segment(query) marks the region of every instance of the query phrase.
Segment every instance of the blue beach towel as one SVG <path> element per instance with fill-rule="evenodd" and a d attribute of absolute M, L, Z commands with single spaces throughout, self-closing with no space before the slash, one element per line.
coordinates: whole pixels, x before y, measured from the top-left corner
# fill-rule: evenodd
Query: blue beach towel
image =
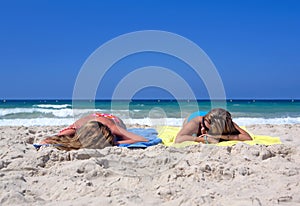
<path fill-rule="evenodd" d="M 127 130 L 129 131 L 144 137 L 150 141 L 146 142 L 140 142 L 129 144 L 122 144 L 118 145 L 119 147 L 136 148 L 144 148 L 162 143 L 162 141 L 161 139 L 157 137 L 158 133 L 155 129 L 149 128 L 151 129 L 135 128 L 131 128 Z M 32 145 L 37 149 L 40 149 L 41 146 L 54 146 L 51 144 L 40 144 L 37 143 Z"/>
<path fill-rule="evenodd" d="M 47 147 L 56 146 L 52 144 L 42 144 L 36 143 L 32 145 L 36 148 L 35 149 L 39 150 L 37 149 L 39 149 L 43 146 Z"/>
<path fill-rule="evenodd" d="M 155 129 L 151 128 L 150 129 L 136 128 L 131 128 L 127 130 L 129 131 L 136 134 L 144 137 L 150 141 L 146 142 L 140 142 L 129 144 L 120 144 L 119 147 L 137 148 L 145 148 L 151 146 L 156 145 L 162 142 L 162 140 L 161 139 L 157 137 L 158 133 Z"/>

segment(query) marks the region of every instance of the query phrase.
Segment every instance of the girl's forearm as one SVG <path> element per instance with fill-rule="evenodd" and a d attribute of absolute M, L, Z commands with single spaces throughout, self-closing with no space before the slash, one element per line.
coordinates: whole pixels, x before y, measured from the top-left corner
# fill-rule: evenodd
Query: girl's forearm
<path fill-rule="evenodd" d="M 197 136 L 187 135 L 183 135 L 181 136 L 177 136 L 175 140 L 175 143 L 180 143 L 186 141 L 191 141 L 200 142 L 204 143 L 205 142 L 203 137 L 198 136 L 197 138 Z"/>
<path fill-rule="evenodd" d="M 251 140 L 253 139 L 249 136 L 251 135 L 245 134 L 239 134 L 237 135 L 222 135 L 218 138 L 225 140 L 235 140 L 242 141 Z"/>

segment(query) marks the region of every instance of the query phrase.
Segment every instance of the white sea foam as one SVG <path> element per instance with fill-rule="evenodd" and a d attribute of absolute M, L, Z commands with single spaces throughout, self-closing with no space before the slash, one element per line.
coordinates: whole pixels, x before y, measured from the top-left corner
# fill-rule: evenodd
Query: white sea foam
<path fill-rule="evenodd" d="M 154 118 L 156 119 L 150 118 L 145 118 L 141 119 L 123 119 L 124 123 L 128 125 L 132 125 L 137 124 L 141 125 L 158 126 L 156 125 L 165 126 L 182 126 L 184 119 L 180 118 L 159 118 L 161 119 Z"/>
<path fill-rule="evenodd" d="M 75 115 L 79 115 L 84 114 L 91 113 L 91 110 L 89 109 L 72 109 L 68 108 L 62 109 L 55 109 L 37 108 L 8 108 L 3 109 L 0 109 L 0 117 L 3 117 L 9 115 L 16 115 L 16 119 L 18 114 L 25 114 L 29 117 L 36 113 L 47 114 L 53 115 L 55 117 L 61 117 L 59 118 L 67 117 L 71 117 Z M 96 110 L 94 111 L 100 112 L 103 110 Z"/>
<path fill-rule="evenodd" d="M 71 117 L 69 118 L 43 118 L 21 119 L 0 119 L 0 126 L 53 126 L 68 125 L 74 122 L 76 118 Z M 234 120 L 238 125 L 243 126 L 251 125 L 256 124 L 300 124 L 300 117 L 292 118 L 291 116 L 286 118 L 272 118 L 268 119 L 262 118 L 235 118 Z M 136 119 L 124 118 L 123 121 L 128 125 L 132 125 L 136 124 L 143 125 L 156 126 L 160 125 L 164 126 L 168 125 L 169 126 L 182 126 L 184 119 L 182 118 L 162 118 L 158 119 L 148 118 Z"/>
<path fill-rule="evenodd" d="M 300 124 L 300 117 L 293 117 L 275 118 L 244 118 L 240 117 L 242 118 L 235 118 L 234 121 L 235 122 L 239 125 L 244 125 L 244 126 L 256 124 Z"/>
<path fill-rule="evenodd" d="M 300 117 L 288 117 L 284 118 L 272 118 L 268 119 L 264 118 L 235 118 L 234 121 L 235 122 L 239 125 L 244 126 L 256 124 L 300 124 Z M 127 124 L 136 124 L 154 126 L 159 125 L 178 126 L 182 126 L 182 124 L 184 120 L 184 118 L 165 118 L 157 119 L 149 118 L 145 118 L 143 119 L 126 119 L 123 121 Z"/>
<path fill-rule="evenodd" d="M 63 118 L 59 119 L 49 118 L 36 118 L 32 119 L 0 119 L 0 126 L 53 126 L 68 125 L 72 124 L 74 121 L 74 119 L 72 118 Z"/>
<path fill-rule="evenodd" d="M 37 105 L 33 105 L 33 107 L 44 108 L 51 108 L 60 109 L 70 107 L 73 105 L 69 104 L 56 105 L 52 104 L 39 104 Z"/>

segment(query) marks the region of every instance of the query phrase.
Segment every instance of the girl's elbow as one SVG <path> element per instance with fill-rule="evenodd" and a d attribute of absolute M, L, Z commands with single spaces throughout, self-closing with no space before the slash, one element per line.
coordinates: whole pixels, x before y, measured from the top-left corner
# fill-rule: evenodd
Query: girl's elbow
<path fill-rule="evenodd" d="M 108 126 L 110 130 L 113 135 L 119 135 L 121 133 L 118 127 L 114 124 L 109 124 L 111 125 L 106 125 Z"/>
<path fill-rule="evenodd" d="M 250 141 L 254 139 L 248 134 L 247 133 L 244 139 L 244 141 Z"/>
<path fill-rule="evenodd" d="M 181 143 L 182 142 L 180 137 L 177 136 L 175 139 L 174 143 Z"/>

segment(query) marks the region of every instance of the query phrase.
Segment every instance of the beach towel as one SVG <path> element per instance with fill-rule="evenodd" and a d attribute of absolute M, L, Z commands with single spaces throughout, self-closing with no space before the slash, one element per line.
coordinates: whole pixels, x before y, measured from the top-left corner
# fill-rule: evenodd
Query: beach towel
<path fill-rule="evenodd" d="M 156 145 L 162 142 L 162 139 L 158 138 L 158 133 L 155 129 L 151 128 L 147 129 L 141 128 L 131 128 L 127 130 L 133 133 L 137 134 L 144 137 L 150 141 L 146 142 L 140 142 L 129 144 L 120 144 L 119 147 L 136 148 L 145 148 L 151 146 Z"/>
<path fill-rule="evenodd" d="M 119 147 L 138 148 L 145 148 L 151 146 L 156 145 L 162 142 L 162 140 L 161 139 L 157 137 L 158 133 L 155 129 L 151 128 L 147 129 L 141 128 L 131 128 L 127 130 L 129 131 L 144 137 L 150 141 L 146 142 L 140 142 L 129 144 L 122 144 L 118 145 Z M 32 145 L 37 149 L 38 149 L 42 146 L 54 146 L 51 144 L 40 144 L 37 143 Z"/>
<path fill-rule="evenodd" d="M 175 139 L 175 138 L 177 134 L 181 128 L 179 127 L 166 126 L 158 128 L 158 133 L 159 131 L 158 137 L 162 139 L 162 143 L 167 146 L 182 147 L 190 145 L 194 145 L 199 144 L 199 143 L 192 141 L 187 141 L 180 143 L 174 143 Z M 279 137 L 275 137 L 262 135 L 255 135 L 247 131 L 245 127 L 241 127 L 249 133 L 253 140 L 245 141 L 242 142 L 250 145 L 254 145 L 258 144 L 263 145 L 282 144 L 282 143 Z M 215 145 L 220 146 L 231 146 L 236 144 L 242 141 L 224 141 L 217 144 Z"/>

